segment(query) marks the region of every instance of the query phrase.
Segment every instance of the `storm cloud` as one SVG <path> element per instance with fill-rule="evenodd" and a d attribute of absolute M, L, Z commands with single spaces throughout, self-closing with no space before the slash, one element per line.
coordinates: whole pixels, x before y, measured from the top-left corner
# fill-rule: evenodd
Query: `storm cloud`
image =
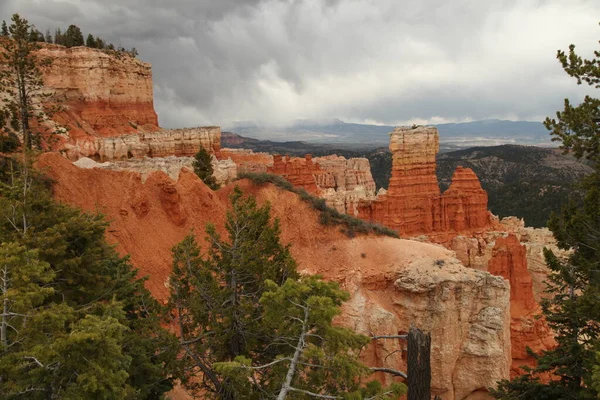
<path fill-rule="evenodd" d="M 210 124 L 229 126 L 236 121 L 259 121 L 280 125 L 299 118 L 319 119 L 339 118 L 346 121 L 390 124 L 455 122 L 492 118 L 520 120 L 540 120 L 560 109 L 565 96 L 578 101 L 590 90 L 579 86 L 564 73 L 555 58 L 556 51 L 574 43 L 584 56 L 591 57 L 600 37 L 600 2 L 581 0 L 463 0 L 455 1 L 433 0 L 307 0 L 303 1 L 261 0 L 0 0 L 0 19 L 8 19 L 17 11 L 42 31 L 75 24 L 113 43 L 138 49 L 141 59 L 153 64 L 155 104 L 162 127 L 177 127 Z"/>

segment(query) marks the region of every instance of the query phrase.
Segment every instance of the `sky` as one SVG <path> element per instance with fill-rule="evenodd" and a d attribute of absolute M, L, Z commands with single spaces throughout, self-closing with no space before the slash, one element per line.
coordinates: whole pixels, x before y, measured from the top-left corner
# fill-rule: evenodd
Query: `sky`
<path fill-rule="evenodd" d="M 0 19 L 8 20 L 16 11 L 42 31 L 75 24 L 82 28 L 85 37 L 90 32 L 118 45 L 138 48 L 139 58 L 152 64 L 156 108 L 161 126 L 169 128 L 205 125 L 232 126 L 244 120 L 272 126 L 285 125 L 297 119 L 341 119 L 348 122 L 394 125 L 457 122 L 494 118 L 517 120 L 542 120 L 561 108 L 566 96 L 576 102 L 593 92 L 566 75 L 555 57 L 558 49 L 566 49 L 573 42 L 583 57 L 591 58 L 600 38 L 600 0 L 223 0 L 0 0 Z"/>

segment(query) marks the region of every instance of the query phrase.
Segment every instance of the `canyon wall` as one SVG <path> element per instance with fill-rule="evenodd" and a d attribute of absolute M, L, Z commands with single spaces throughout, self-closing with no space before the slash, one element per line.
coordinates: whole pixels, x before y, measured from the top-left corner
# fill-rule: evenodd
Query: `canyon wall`
<path fill-rule="evenodd" d="M 58 124 L 69 128 L 69 136 L 73 141 L 90 137 L 107 137 L 142 132 L 150 132 L 158 130 L 158 119 L 153 106 L 153 94 L 151 65 L 124 54 L 83 47 L 67 48 L 59 45 L 45 44 L 38 54 L 41 58 L 52 60 L 50 64 L 42 69 L 45 86 L 56 93 L 56 98 L 60 101 L 61 111 L 52 115 L 52 119 Z"/>
<path fill-rule="evenodd" d="M 452 182 L 448 190 L 441 195 L 435 171 L 436 165 L 435 157 L 439 150 L 439 137 L 436 127 L 398 127 L 390 135 L 390 149 L 392 153 L 392 173 L 387 193 L 379 196 L 373 201 L 362 201 L 358 207 L 358 216 L 363 219 L 380 223 L 398 231 L 402 236 L 412 236 L 422 234 L 439 234 L 488 229 L 492 226 L 492 219 L 487 207 L 487 193 L 482 189 L 478 179 L 471 169 L 459 168 L 455 171 Z M 437 239 L 442 242 L 448 239 Z"/>

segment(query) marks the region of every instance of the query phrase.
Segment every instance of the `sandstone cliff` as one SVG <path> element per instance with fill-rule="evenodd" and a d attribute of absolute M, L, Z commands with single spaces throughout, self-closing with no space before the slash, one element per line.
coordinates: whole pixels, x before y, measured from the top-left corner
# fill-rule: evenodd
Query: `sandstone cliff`
<path fill-rule="evenodd" d="M 439 150 L 439 137 L 436 127 L 423 127 L 411 128 L 399 127 L 390 134 L 390 149 L 392 153 L 392 173 L 387 193 L 372 201 L 361 202 L 358 207 L 358 214 L 360 218 L 380 223 L 398 231 L 407 236 L 422 234 L 450 233 L 481 230 L 492 227 L 491 215 L 487 209 L 487 194 L 481 187 L 477 178 L 470 169 L 458 168 L 455 173 L 450 187 L 442 196 L 435 173 L 436 165 L 436 155 Z"/>
<path fill-rule="evenodd" d="M 63 107 L 64 111 L 56 114 L 52 117 L 58 124 L 69 127 L 69 136 L 74 139 L 82 139 L 88 137 L 116 136 L 131 133 L 156 131 L 158 127 L 158 119 L 153 107 L 153 93 L 151 65 L 126 55 L 113 54 L 100 50 L 83 47 L 68 48 L 57 45 L 46 44 L 39 52 L 40 57 L 52 59 L 52 63 L 43 69 L 43 77 L 45 86 L 53 90 L 59 98 L 64 99 Z"/>
<path fill-rule="evenodd" d="M 76 160 L 82 157 L 87 157 L 99 161 L 122 160 L 134 158 L 179 156 L 193 156 L 202 147 L 214 154 L 220 152 L 220 127 L 200 127 L 193 128 L 165 130 L 149 133 L 142 133 L 109 137 L 92 137 L 77 139 L 72 139 L 67 143 L 63 144 L 61 151 L 71 160 Z"/>
<path fill-rule="evenodd" d="M 500 237 L 496 239 L 491 259 L 488 266 L 488 271 L 492 274 L 501 276 L 509 281 L 511 290 L 510 299 L 512 358 L 512 365 L 511 374 L 515 376 L 523 372 L 518 368 L 525 365 L 531 367 L 535 365 L 535 360 L 527 353 L 527 347 L 539 354 L 543 350 L 547 350 L 555 346 L 553 336 L 545 321 L 541 316 L 541 308 L 534 298 L 532 277 L 527 268 L 527 262 L 526 249 L 512 233 L 505 237 Z"/>

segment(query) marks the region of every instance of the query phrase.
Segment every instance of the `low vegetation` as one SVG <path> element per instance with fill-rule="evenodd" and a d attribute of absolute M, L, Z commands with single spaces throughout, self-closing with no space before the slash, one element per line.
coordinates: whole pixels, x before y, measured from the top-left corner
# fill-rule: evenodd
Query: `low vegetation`
<path fill-rule="evenodd" d="M 211 156 L 205 148 L 201 146 L 199 151 L 195 155 L 194 160 L 192 165 L 195 173 L 207 186 L 213 190 L 217 190 L 219 186 L 213 174 L 214 172 L 211 161 Z"/>
<path fill-rule="evenodd" d="M 279 175 L 264 173 L 243 173 L 238 176 L 238 179 L 248 179 L 259 185 L 262 184 L 270 183 L 284 190 L 297 194 L 301 199 L 309 204 L 312 208 L 320 213 L 319 220 L 322 225 L 341 225 L 341 231 L 349 237 L 353 237 L 357 234 L 367 234 L 371 233 L 398 238 L 399 236 L 397 232 L 380 224 L 370 223 L 340 212 L 332 208 L 327 206 L 325 200 L 312 195 L 307 192 L 303 189 L 294 187 L 291 183 Z"/>

